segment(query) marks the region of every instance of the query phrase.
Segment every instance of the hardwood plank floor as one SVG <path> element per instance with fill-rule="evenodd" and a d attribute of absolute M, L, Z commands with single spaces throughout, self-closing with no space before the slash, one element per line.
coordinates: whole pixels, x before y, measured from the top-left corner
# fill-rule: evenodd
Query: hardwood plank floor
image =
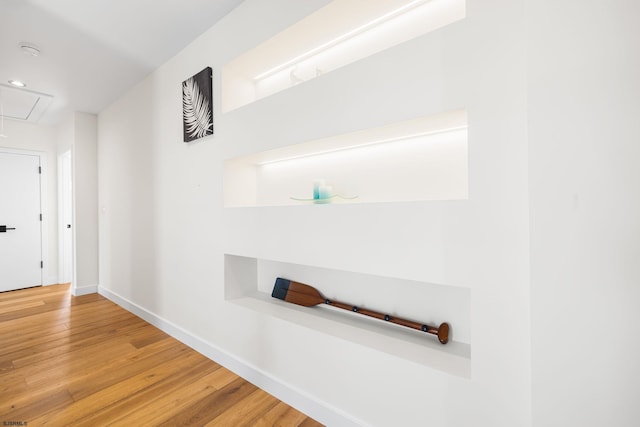
<path fill-rule="evenodd" d="M 76 297 L 70 296 L 68 284 L 0 293 L 0 425 L 99 426 L 283 426 L 313 427 L 322 425 L 287 405 L 98 294 Z"/>

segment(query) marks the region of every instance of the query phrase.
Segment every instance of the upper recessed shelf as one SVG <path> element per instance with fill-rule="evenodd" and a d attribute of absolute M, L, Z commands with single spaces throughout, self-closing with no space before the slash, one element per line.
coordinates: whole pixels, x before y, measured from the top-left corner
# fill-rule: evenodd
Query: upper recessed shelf
<path fill-rule="evenodd" d="M 272 38 L 228 63 L 222 69 L 222 111 L 227 112 L 354 62 L 464 18 L 465 14 L 465 0 L 379 0 L 375 1 L 351 0 L 335 0 Z"/>

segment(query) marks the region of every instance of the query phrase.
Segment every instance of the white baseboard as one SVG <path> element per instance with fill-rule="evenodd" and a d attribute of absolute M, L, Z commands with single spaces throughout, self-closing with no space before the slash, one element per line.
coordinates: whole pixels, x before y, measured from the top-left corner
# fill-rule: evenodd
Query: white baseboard
<path fill-rule="evenodd" d="M 44 279 L 43 287 L 44 286 L 48 286 L 58 284 L 62 282 L 59 282 L 57 276 L 48 276 L 48 277 Z"/>
<path fill-rule="evenodd" d="M 77 286 L 72 286 L 72 294 L 75 296 L 80 296 L 98 292 L 99 286 L 97 285 L 85 285 L 87 286 L 75 287 Z"/>
<path fill-rule="evenodd" d="M 262 389 L 284 402 L 323 424 L 334 427 L 361 427 L 366 425 L 337 409 L 278 379 L 247 362 L 198 337 L 169 321 L 103 287 L 98 287 L 98 292 L 103 296 L 160 329 L 166 333 Z"/>

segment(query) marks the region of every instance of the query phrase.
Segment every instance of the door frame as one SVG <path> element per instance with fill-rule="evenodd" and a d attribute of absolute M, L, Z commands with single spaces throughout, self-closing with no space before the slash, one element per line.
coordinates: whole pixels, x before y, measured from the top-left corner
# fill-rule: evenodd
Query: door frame
<path fill-rule="evenodd" d="M 58 186 L 58 197 L 57 201 L 58 211 L 58 283 L 68 283 L 75 284 L 76 280 L 75 273 L 75 218 L 73 181 L 73 149 L 71 148 L 58 154 L 57 160 Z M 71 193 L 68 200 L 71 218 L 72 230 L 70 259 L 65 261 L 64 239 L 63 235 L 65 231 L 65 201 L 63 195 L 63 189 L 66 179 L 69 179 L 71 187 Z M 69 177 L 63 175 L 63 164 L 65 155 L 69 155 Z M 65 268 L 65 262 L 69 262 L 71 270 L 69 280 L 64 276 Z"/>
<path fill-rule="evenodd" d="M 47 152 L 43 151 L 11 148 L 0 146 L 0 153 L 37 156 L 39 160 L 41 170 L 40 177 L 40 209 L 42 216 L 42 220 L 40 225 L 41 259 L 43 263 L 43 267 L 41 270 L 41 286 L 54 284 L 56 283 L 49 283 L 51 269 L 49 267 L 49 242 L 48 235 L 50 220 L 48 205 L 46 202 L 48 198 L 47 159 Z"/>

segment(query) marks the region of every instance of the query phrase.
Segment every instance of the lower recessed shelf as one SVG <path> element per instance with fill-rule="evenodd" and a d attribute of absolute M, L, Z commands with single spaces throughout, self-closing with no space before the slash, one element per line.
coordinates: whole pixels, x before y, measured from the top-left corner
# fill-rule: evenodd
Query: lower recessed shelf
<path fill-rule="evenodd" d="M 326 334 L 355 343 L 459 377 L 471 378 L 471 350 L 469 342 L 469 289 L 452 286 L 445 286 L 370 275 L 226 254 L 225 259 L 225 299 L 232 304 Z M 435 337 L 417 331 L 325 306 L 303 307 L 274 298 L 270 295 L 276 277 L 283 277 L 309 284 L 319 289 L 328 297 L 349 301 L 364 307 L 434 324 L 447 321 L 452 327 L 449 344 L 441 345 Z"/>

